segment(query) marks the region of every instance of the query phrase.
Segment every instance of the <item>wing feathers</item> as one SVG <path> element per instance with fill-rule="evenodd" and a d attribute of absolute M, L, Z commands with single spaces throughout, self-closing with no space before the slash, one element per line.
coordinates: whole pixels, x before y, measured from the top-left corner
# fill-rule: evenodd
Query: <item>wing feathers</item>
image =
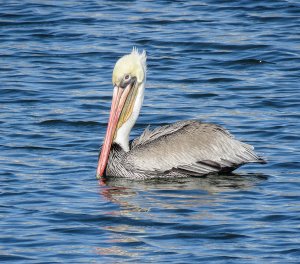
<path fill-rule="evenodd" d="M 170 125 L 159 127 L 151 131 L 148 126 L 141 136 L 133 141 L 131 151 L 129 151 L 126 157 L 126 163 L 130 168 L 161 173 L 168 171 L 175 171 L 182 173 L 193 175 L 200 175 L 223 171 L 230 171 L 248 162 L 264 162 L 254 152 L 252 146 L 236 140 L 228 131 L 221 127 L 213 124 L 202 123 L 197 121 L 183 121 Z"/>

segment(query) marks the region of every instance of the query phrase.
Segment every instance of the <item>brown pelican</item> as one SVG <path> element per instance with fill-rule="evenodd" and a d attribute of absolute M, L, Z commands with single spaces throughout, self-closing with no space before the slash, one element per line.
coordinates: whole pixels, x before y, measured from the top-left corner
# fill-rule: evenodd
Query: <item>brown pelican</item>
<path fill-rule="evenodd" d="M 97 168 L 97 178 L 104 176 L 119 177 L 135 179 L 162 178 L 195 176 L 199 176 L 212 173 L 230 172 L 246 163 L 265 163 L 263 159 L 256 155 L 252 146 L 236 140 L 228 131 L 218 125 L 193 121 L 180 121 L 172 124 L 159 127 L 151 131 L 147 128 L 140 136 L 129 143 L 129 134 L 137 119 L 143 102 L 146 77 L 146 51 L 140 53 L 134 48 L 131 53 L 120 58 L 113 69 L 112 81 L 114 86 L 112 102 L 108 125 Z"/>

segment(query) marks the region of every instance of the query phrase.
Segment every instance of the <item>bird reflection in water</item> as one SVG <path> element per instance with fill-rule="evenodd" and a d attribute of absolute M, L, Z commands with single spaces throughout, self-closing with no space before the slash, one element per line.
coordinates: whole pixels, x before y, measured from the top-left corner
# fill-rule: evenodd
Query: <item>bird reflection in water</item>
<path fill-rule="evenodd" d="M 147 235 L 151 234 L 160 236 L 161 226 L 168 226 L 171 232 L 180 223 L 201 225 L 209 221 L 220 221 L 220 215 L 216 215 L 214 211 L 221 203 L 226 203 L 233 195 L 242 190 L 246 191 L 256 187 L 260 183 L 267 179 L 267 176 L 260 174 L 249 174 L 245 175 L 231 174 L 225 175 L 208 175 L 204 177 L 190 178 L 171 180 L 161 180 L 135 181 L 117 178 L 110 178 L 100 184 L 100 195 L 108 201 L 118 205 L 117 209 L 109 212 L 109 215 L 117 218 L 116 224 L 101 226 L 101 229 L 105 229 L 111 235 L 108 239 L 108 245 L 116 244 L 116 246 L 110 247 L 97 247 L 96 252 L 103 255 L 133 256 L 137 257 L 141 255 L 146 251 L 153 250 L 152 245 L 147 244 Z M 136 245 L 132 248 L 124 245 Z M 128 252 L 128 247 L 133 249 Z M 226 195 L 221 194 L 226 191 Z"/>
<path fill-rule="evenodd" d="M 119 178 L 115 178 L 103 179 L 99 182 L 101 187 L 100 192 L 106 199 L 120 205 L 124 205 L 124 198 L 134 198 L 141 190 L 145 191 L 149 190 L 153 191 L 158 190 L 172 190 L 180 192 L 186 190 L 199 190 L 204 196 L 226 192 L 250 189 L 261 182 L 268 179 L 268 176 L 261 174 L 239 174 L 229 173 L 231 174 L 217 175 L 213 174 L 200 177 L 193 177 L 173 179 L 159 179 L 144 181 L 135 181 Z M 189 192 L 184 194 L 189 196 Z"/>

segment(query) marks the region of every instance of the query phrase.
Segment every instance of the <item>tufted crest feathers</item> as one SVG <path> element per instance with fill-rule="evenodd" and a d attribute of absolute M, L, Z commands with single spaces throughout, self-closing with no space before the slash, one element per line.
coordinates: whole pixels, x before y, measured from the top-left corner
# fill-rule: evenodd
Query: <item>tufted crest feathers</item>
<path fill-rule="evenodd" d="M 119 85 L 120 82 L 125 75 L 129 74 L 132 76 L 137 78 L 138 83 L 142 83 L 145 80 L 146 76 L 146 52 L 144 51 L 140 54 L 137 48 L 133 47 L 132 52 L 129 54 L 125 55 L 118 60 L 114 68 L 113 72 L 112 81 L 114 85 Z"/>

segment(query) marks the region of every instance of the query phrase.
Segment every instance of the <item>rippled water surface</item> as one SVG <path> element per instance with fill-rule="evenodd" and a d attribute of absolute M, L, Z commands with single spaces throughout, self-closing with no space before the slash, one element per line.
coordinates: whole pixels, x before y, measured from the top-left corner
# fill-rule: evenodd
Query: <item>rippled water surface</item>
<path fill-rule="evenodd" d="M 0 8 L 0 174 L 0 259 L 7 263 L 236 263 L 300 263 L 300 158 L 299 152 L 300 110 L 300 4 L 298 0 L 256 1 L 75 1 L 29 1 L 2 1 Z M 133 45 L 148 52 L 148 75 L 145 101 L 140 117 L 132 133 L 133 137 L 139 135 L 148 124 L 155 126 L 185 119 L 198 119 L 223 125 L 238 138 L 255 146 L 257 152 L 268 160 L 268 164 L 245 166 L 236 171 L 236 175 L 228 175 L 159 182 L 155 181 L 143 182 L 111 180 L 101 185 L 95 178 L 98 150 L 104 136 L 112 94 L 111 74 L 115 61 L 122 55 L 131 51 Z"/>

